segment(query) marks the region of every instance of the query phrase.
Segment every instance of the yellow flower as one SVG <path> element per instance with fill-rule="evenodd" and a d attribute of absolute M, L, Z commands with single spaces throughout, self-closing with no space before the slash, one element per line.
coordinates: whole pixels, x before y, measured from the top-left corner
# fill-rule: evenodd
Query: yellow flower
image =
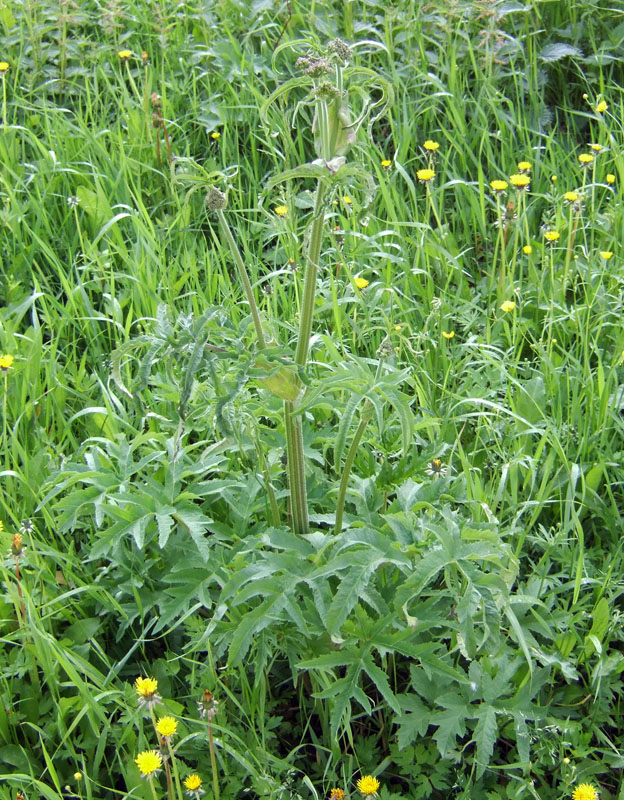
<path fill-rule="evenodd" d="M 576 202 L 579 198 L 581 196 L 577 193 L 572 191 L 569 191 L 564 194 L 564 198 L 567 202 L 572 203 Z"/>
<path fill-rule="evenodd" d="M 201 778 L 196 774 L 192 774 L 187 777 L 184 781 L 185 788 L 191 792 L 195 792 L 201 787 L 202 783 Z"/>
<path fill-rule="evenodd" d="M 525 174 L 514 174 L 510 176 L 510 181 L 515 188 L 520 189 L 526 189 L 530 182 L 530 177 Z"/>
<path fill-rule="evenodd" d="M 0 73 L 5 73 L 9 68 L 9 63 L 4 61 L 3 61 L 1 62 L 0 63 Z"/>
<path fill-rule="evenodd" d="M 366 288 L 369 284 L 369 281 L 365 279 L 360 277 L 356 277 L 355 279 L 354 277 L 354 282 L 358 289 L 362 289 Z"/>
<path fill-rule="evenodd" d="M 380 783 L 376 777 L 368 775 L 360 778 L 357 782 L 357 788 L 360 793 L 365 796 L 375 795 L 380 787 Z M 576 798 L 573 800 L 590 800 L 590 798 Z"/>
<path fill-rule="evenodd" d="M 583 165 L 587 165 L 591 164 L 594 160 L 594 156 L 591 154 L 585 153 L 578 155 L 578 158 L 579 162 Z"/>
<path fill-rule="evenodd" d="M 453 331 L 448 332 L 444 331 L 442 331 L 442 335 L 445 339 L 449 340 L 453 338 L 455 336 L 455 332 Z"/>
<path fill-rule="evenodd" d="M 83 776 L 81 772 L 75 772 L 73 776 L 76 781 L 80 781 L 81 780 Z"/>
<path fill-rule="evenodd" d="M 598 796 L 598 792 L 592 784 L 581 783 L 575 788 L 572 794 L 573 800 L 597 800 Z"/>
<path fill-rule="evenodd" d="M 127 49 L 123 49 L 123 50 L 118 51 L 118 57 L 122 60 L 127 60 L 131 58 L 132 57 L 132 53 L 131 51 Z"/>
<path fill-rule="evenodd" d="M 288 207 L 284 205 L 281 205 L 276 207 L 275 208 L 274 210 L 277 215 L 282 217 L 287 215 L 288 213 Z"/>
<path fill-rule="evenodd" d="M 432 180 L 435 176 L 435 170 L 428 168 L 424 168 L 426 169 L 421 169 L 416 172 L 418 180 L 426 183 Z"/>
<path fill-rule="evenodd" d="M 608 184 L 612 184 L 615 182 L 616 178 L 617 177 L 613 174 L 607 174 L 606 177 L 606 181 Z"/>
<path fill-rule="evenodd" d="M 496 192 L 500 192 L 505 191 L 508 187 L 508 183 L 503 180 L 494 180 L 490 182 L 491 188 Z"/>
<path fill-rule="evenodd" d="M 135 682 L 135 687 L 138 697 L 139 706 L 145 706 L 150 708 L 159 703 L 161 699 L 157 693 L 158 683 L 156 679 L 152 678 L 146 678 L 138 677 Z"/>
<path fill-rule="evenodd" d="M 13 535 L 10 549 L 10 553 L 16 558 L 23 556 L 24 547 L 23 546 L 23 539 L 21 534 L 17 533 Z"/>
<path fill-rule="evenodd" d="M 433 140 L 426 140 L 423 145 L 425 149 L 431 152 L 434 152 L 438 150 L 440 146 L 439 143 Z"/>
<path fill-rule="evenodd" d="M 502 303 L 501 307 L 500 307 L 503 312 L 506 313 L 510 312 L 514 310 L 516 305 L 514 301 L 507 300 Z"/>
<path fill-rule="evenodd" d="M 388 169 L 391 165 L 392 164 L 391 160 L 387 159 L 383 159 L 380 163 L 381 163 L 381 165 L 384 169 Z"/>
<path fill-rule="evenodd" d="M 8 353 L 4 355 L 0 356 L 0 370 L 7 371 L 13 365 L 14 361 L 14 357 Z"/>
<path fill-rule="evenodd" d="M 554 242 L 558 240 L 560 237 L 560 233 L 554 230 L 549 230 L 544 233 L 544 236 L 546 240 L 550 242 Z"/>
<path fill-rule="evenodd" d="M 401 324 L 395 324 L 394 326 L 394 330 L 398 332 L 399 332 L 403 329 L 403 325 Z"/>
<path fill-rule="evenodd" d="M 557 176 L 553 174 L 552 176 L 551 174 L 551 182 L 556 183 L 557 179 Z"/>
<path fill-rule="evenodd" d="M 337 788 L 331 788 L 329 795 L 329 800 L 344 800 L 345 794 L 344 790 Z"/>
<path fill-rule="evenodd" d="M 347 205 L 352 205 L 352 201 L 350 197 L 346 195 L 344 197 L 343 195 L 342 201 Z"/>
<path fill-rule="evenodd" d="M 221 137 L 221 133 L 217 131 L 215 131 L 211 133 L 211 139 L 216 140 L 217 140 Z"/>
<path fill-rule="evenodd" d="M 613 256 L 613 252 L 609 251 L 600 251 L 601 256 L 604 260 L 608 260 Z"/>
<path fill-rule="evenodd" d="M 603 100 L 601 101 L 600 101 L 596 107 L 596 112 L 599 113 L 604 113 L 608 108 L 607 102 Z"/>
<path fill-rule="evenodd" d="M 162 767 L 162 756 L 155 750 L 149 750 L 143 752 L 138 755 L 135 761 L 143 777 L 151 778 L 159 772 Z"/>
<path fill-rule="evenodd" d="M 530 245 L 526 245 L 523 247 L 523 251 L 526 255 L 530 255 L 532 252 L 532 246 Z"/>
<path fill-rule="evenodd" d="M 166 716 L 159 719 L 156 725 L 156 729 L 159 735 L 167 738 L 172 736 L 176 733 L 178 724 L 174 717 Z"/>
<path fill-rule="evenodd" d="M 518 163 L 517 167 L 520 172 L 527 172 L 531 170 L 531 166 L 530 162 L 526 161 L 523 161 Z"/>
<path fill-rule="evenodd" d="M 591 143 L 592 144 L 589 144 L 590 149 L 591 149 L 596 152 L 600 152 L 604 149 L 602 145 L 597 143 Z"/>

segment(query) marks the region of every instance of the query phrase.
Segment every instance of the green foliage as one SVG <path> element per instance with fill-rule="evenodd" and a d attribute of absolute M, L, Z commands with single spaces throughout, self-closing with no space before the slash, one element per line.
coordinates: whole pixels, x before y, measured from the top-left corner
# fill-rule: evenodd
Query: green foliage
<path fill-rule="evenodd" d="M 197 770 L 211 792 L 211 735 L 196 706 L 208 688 L 220 702 L 212 727 L 221 796 L 319 800 L 334 786 L 353 792 L 357 775 L 378 775 L 381 800 L 469 797 L 479 800 L 559 799 L 580 782 L 593 782 L 605 800 L 621 795 L 622 569 L 623 260 L 622 14 L 593 2 L 479 2 L 274 4 L 231 0 L 210 4 L 79 3 L 0 3 L 1 73 L 0 352 L 16 359 L 0 376 L 0 508 L 4 588 L 0 600 L 0 796 L 152 796 L 133 759 L 156 742 L 131 686 L 139 674 L 157 677 L 165 711 L 181 724 L 175 750 L 183 778 Z M 315 58 L 337 36 L 354 47 L 343 74 L 352 94 L 331 103 L 331 159 L 320 160 L 309 79 L 295 65 L 297 57 Z M 292 535 L 281 400 L 298 399 L 311 527 L 305 536 Z M 294 367 L 308 231 L 315 218 L 313 188 L 320 177 L 326 185 L 309 361 Z M 269 346 L 259 353 L 246 295 L 203 197 L 213 184 L 228 189 L 228 216 L 246 266 Z M 489 181 L 509 178 L 524 159 L 531 163 L 529 191 L 494 194 Z M 345 464 L 350 468 L 342 523 L 336 516 Z M 151 125 L 158 106 L 174 157 L 170 164 L 163 128 Z M 428 185 L 415 177 L 426 166 L 437 173 Z M 587 169 L 577 159 L 581 152 L 595 155 Z"/>

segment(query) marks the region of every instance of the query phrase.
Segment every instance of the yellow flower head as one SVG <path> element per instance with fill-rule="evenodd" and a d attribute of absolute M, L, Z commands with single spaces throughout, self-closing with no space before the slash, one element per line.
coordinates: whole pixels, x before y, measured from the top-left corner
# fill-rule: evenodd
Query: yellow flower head
<path fill-rule="evenodd" d="M 211 139 L 213 140 L 217 140 L 221 137 L 221 133 L 217 131 L 215 131 L 211 133 Z"/>
<path fill-rule="evenodd" d="M 532 246 L 530 245 L 526 245 L 523 247 L 523 251 L 526 255 L 530 255 L 532 252 Z"/>
<path fill-rule="evenodd" d="M 606 101 L 602 100 L 597 104 L 596 108 L 596 112 L 599 113 L 604 113 L 608 108 Z"/>
<path fill-rule="evenodd" d="M 352 205 L 352 199 L 348 196 L 346 195 L 342 197 L 342 201 L 347 205 Z"/>
<path fill-rule="evenodd" d="M 131 58 L 132 56 L 132 51 L 131 51 L 127 49 L 123 49 L 123 50 L 118 51 L 118 57 L 122 60 L 127 60 Z"/>
<path fill-rule="evenodd" d="M 0 63 L 0 73 L 5 73 L 9 68 L 9 63 L 4 61 L 3 61 L 1 62 Z"/>
<path fill-rule="evenodd" d="M 364 278 L 359 277 L 355 277 L 357 278 L 354 278 L 354 282 L 358 289 L 362 289 L 366 288 L 369 284 L 369 281 Z"/>
<path fill-rule="evenodd" d="M 288 207 L 284 205 L 280 205 L 274 208 L 274 210 L 277 215 L 283 217 L 287 215 L 288 213 Z"/>
<path fill-rule="evenodd" d="M 455 332 L 453 331 L 448 332 L 444 331 L 442 331 L 442 335 L 445 339 L 449 340 L 453 338 L 455 336 Z"/>
<path fill-rule="evenodd" d="M 510 300 L 505 300 L 502 304 L 500 308 L 505 313 L 512 312 L 515 308 L 515 302 Z"/>
<path fill-rule="evenodd" d="M 580 196 L 577 192 L 569 191 L 564 194 L 564 198 L 567 202 L 572 203 L 573 203 L 579 200 Z"/>
<path fill-rule="evenodd" d="M 551 181 L 552 183 L 556 183 L 557 181 L 557 176 L 553 174 L 552 176 L 551 174 Z"/>
<path fill-rule="evenodd" d="M 196 774 L 192 774 L 187 777 L 184 781 L 185 788 L 191 792 L 195 792 L 201 787 L 202 783 L 201 778 Z"/>
<path fill-rule="evenodd" d="M 508 187 L 508 183 L 503 180 L 494 180 L 490 182 L 491 188 L 496 192 L 501 192 L 505 191 Z"/>
<path fill-rule="evenodd" d="M 598 800 L 598 792 L 592 784 L 582 783 L 575 788 L 572 794 L 573 800 Z"/>
<path fill-rule="evenodd" d="M 145 698 L 152 696 L 157 692 L 158 684 L 157 680 L 153 678 L 146 678 L 138 677 L 135 682 L 135 688 L 138 695 Z"/>
<path fill-rule="evenodd" d="M 337 788 L 331 788 L 329 795 L 329 800 L 344 800 L 345 794 L 344 790 Z"/>
<path fill-rule="evenodd" d="M 435 176 L 435 171 L 429 168 L 425 168 L 417 171 L 417 176 L 418 180 L 426 183 L 432 180 Z"/>
<path fill-rule="evenodd" d="M 10 551 L 13 556 L 17 558 L 23 555 L 23 539 L 20 533 L 13 534 Z"/>
<path fill-rule="evenodd" d="M 615 175 L 610 173 L 606 175 L 606 181 L 608 184 L 612 184 L 615 182 L 616 178 L 616 176 Z"/>
<path fill-rule="evenodd" d="M 522 161 L 517 164 L 518 170 L 522 173 L 527 172 L 531 170 L 531 166 L 530 162 L 526 161 Z"/>
<path fill-rule="evenodd" d="M 594 151 L 595 152 L 600 152 L 604 149 L 602 145 L 597 143 L 592 143 L 590 144 L 589 145 L 590 149 Z"/>
<path fill-rule="evenodd" d="M 83 776 L 81 772 L 75 772 L 73 776 L 76 781 L 80 781 L 81 780 Z"/>
<path fill-rule="evenodd" d="M 587 153 L 583 153 L 578 156 L 578 158 L 579 162 L 583 165 L 588 165 L 594 162 L 594 156 L 591 154 Z"/>
<path fill-rule="evenodd" d="M 142 777 L 150 778 L 156 775 L 162 767 L 162 758 L 159 752 L 155 750 L 149 750 L 143 752 L 138 755 L 135 761 L 141 773 Z"/>
<path fill-rule="evenodd" d="M 6 371 L 13 365 L 14 361 L 14 357 L 9 354 L 5 354 L 0 357 L 0 370 Z"/>
<path fill-rule="evenodd" d="M 608 260 L 612 258 L 613 254 L 613 252 L 609 251 L 600 251 L 601 256 L 604 260 Z"/>
<path fill-rule="evenodd" d="M 143 62 L 144 65 L 147 66 L 149 65 L 149 54 L 144 49 L 141 53 L 141 58 Z"/>
<path fill-rule="evenodd" d="M 510 181 L 514 187 L 521 190 L 527 188 L 530 183 L 530 177 L 526 174 L 514 174 L 510 176 Z"/>
<path fill-rule="evenodd" d="M 437 142 L 433 140 L 426 140 L 423 145 L 425 150 L 432 152 L 434 152 L 438 150 L 440 146 L 441 145 Z"/>
<path fill-rule="evenodd" d="M 560 233 L 554 230 L 549 230 L 544 233 L 544 235 L 545 239 L 550 242 L 554 242 L 558 240 L 560 237 Z"/>
<path fill-rule="evenodd" d="M 375 795 L 380 787 L 380 783 L 377 778 L 369 775 L 360 778 L 357 782 L 357 790 L 364 796 Z M 589 800 L 589 798 L 576 798 L 573 800 Z"/>
<path fill-rule="evenodd" d="M 176 733 L 178 724 L 174 718 L 169 716 L 164 716 L 157 721 L 156 728 L 159 735 L 167 738 L 172 736 Z"/>
<path fill-rule="evenodd" d="M 387 159 L 383 159 L 380 163 L 383 168 L 386 169 L 390 168 L 391 164 L 392 164 L 391 160 Z"/>

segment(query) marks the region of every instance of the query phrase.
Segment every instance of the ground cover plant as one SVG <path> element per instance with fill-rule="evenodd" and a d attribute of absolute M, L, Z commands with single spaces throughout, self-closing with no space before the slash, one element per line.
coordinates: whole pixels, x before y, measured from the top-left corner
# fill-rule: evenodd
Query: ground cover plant
<path fill-rule="evenodd" d="M 1 48 L 0 517 L 3 552 L 0 678 L 0 797 L 319 798 L 371 797 L 606 800 L 622 796 L 622 592 L 624 353 L 622 232 L 624 11 L 594 2 L 410 2 L 220 3 L 46 2 L 0 3 Z"/>

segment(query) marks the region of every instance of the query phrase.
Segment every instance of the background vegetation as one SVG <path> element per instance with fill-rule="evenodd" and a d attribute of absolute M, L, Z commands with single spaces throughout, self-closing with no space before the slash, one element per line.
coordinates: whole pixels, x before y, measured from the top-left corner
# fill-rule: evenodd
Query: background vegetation
<path fill-rule="evenodd" d="M 177 718 L 176 753 L 182 778 L 197 772 L 212 795 L 210 732 L 222 797 L 323 798 L 332 786 L 351 792 L 360 773 L 380 778 L 380 798 L 556 798 L 582 781 L 595 784 L 605 800 L 622 796 L 624 338 L 623 295 L 624 15 L 617 5 L 588 0 L 377 2 L 125 2 L 4 0 L 0 5 L 1 71 L 0 336 L 0 369 L 0 510 L 4 578 L 0 606 L 0 796 L 152 797 L 134 759 L 157 742 L 132 686 L 138 675 L 157 678 L 163 713 Z M 302 537 L 290 532 L 281 402 L 262 385 L 249 311 L 227 246 L 203 201 L 212 184 L 228 192 L 227 212 L 281 365 L 292 353 L 314 185 L 308 179 L 271 180 L 315 158 L 311 114 L 304 85 L 298 79 L 262 117 L 260 109 L 274 91 L 299 75 L 295 62 L 337 36 L 354 45 L 353 66 L 372 70 L 393 86 L 394 103 L 359 135 L 346 159 L 360 170 L 336 175 L 327 201 L 311 355 L 302 413 L 311 531 Z M 342 529 L 334 532 L 340 476 L 358 424 L 372 410 L 354 459 Z M 530 188 L 520 193 L 508 182 L 522 161 L 530 162 Z M 196 706 L 207 688 L 220 703 L 210 726 Z M 381 98 L 354 77 L 356 110 Z M 436 176 L 425 185 L 415 173 L 431 166 Z M 492 179 L 510 185 L 497 195 Z"/>

